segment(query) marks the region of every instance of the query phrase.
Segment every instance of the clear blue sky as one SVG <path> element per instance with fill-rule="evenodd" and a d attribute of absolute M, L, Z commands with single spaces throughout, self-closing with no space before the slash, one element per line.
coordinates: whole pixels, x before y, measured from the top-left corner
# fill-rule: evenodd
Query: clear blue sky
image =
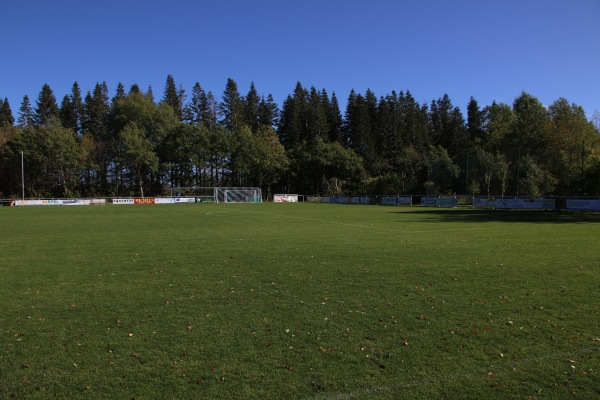
<path fill-rule="evenodd" d="M 84 96 L 98 82 L 106 81 L 112 98 L 119 81 L 127 88 L 136 83 L 144 90 L 151 85 L 156 99 L 162 98 L 166 78 L 169 73 L 189 96 L 195 81 L 220 99 L 228 77 L 237 81 L 241 94 L 246 94 L 253 80 L 260 95 L 272 93 L 279 106 L 299 81 L 305 86 L 335 92 L 342 105 L 342 114 L 351 88 L 362 94 L 369 88 L 379 97 L 392 91 L 409 90 L 418 101 L 429 103 L 447 93 L 454 104 L 464 110 L 471 95 L 484 107 L 494 101 L 510 104 L 525 90 L 547 105 L 562 97 L 583 107 L 589 117 L 600 108 L 600 0 L 410 0 L 194 0 L 115 0 L 96 1 L 0 0 L 0 34 L 2 38 L 0 65 L 0 98 L 7 97 L 16 119 L 23 95 L 28 95 L 33 107 L 43 84 L 48 83 L 60 102 L 77 80 Z"/>

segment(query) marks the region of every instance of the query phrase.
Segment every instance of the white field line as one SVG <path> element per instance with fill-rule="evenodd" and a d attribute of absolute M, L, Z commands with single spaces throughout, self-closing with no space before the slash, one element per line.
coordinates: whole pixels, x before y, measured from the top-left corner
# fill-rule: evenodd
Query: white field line
<path fill-rule="evenodd" d="M 385 231 L 399 233 L 413 234 L 416 233 L 427 233 L 450 232 L 465 231 L 486 230 L 493 229 L 490 227 L 468 228 L 440 229 L 430 230 L 401 230 L 385 228 L 373 225 L 355 224 L 344 222 L 315 218 L 293 216 L 270 213 L 255 211 L 239 210 L 239 209 L 234 212 L 258 214 L 264 215 L 269 217 L 301 220 L 317 222 L 325 224 L 341 225 L 344 226 Z"/>
<path fill-rule="evenodd" d="M 441 389 L 444 383 L 450 380 L 454 381 L 458 381 L 466 379 L 478 378 L 485 375 L 485 373 L 494 370 L 499 374 L 497 367 L 485 367 L 482 374 L 477 375 L 473 374 L 446 373 L 443 377 L 437 378 L 430 378 L 422 380 L 415 380 L 392 385 L 380 386 L 372 386 L 344 393 L 336 393 L 328 395 L 325 394 L 307 397 L 302 400 L 341 400 L 358 398 L 362 398 L 367 395 L 382 393 L 398 394 L 402 389 L 409 389 L 416 386 L 440 386 Z M 547 360 L 565 359 L 565 370 L 570 371 L 570 364 L 568 360 L 574 358 L 574 355 L 580 355 L 595 352 L 599 350 L 598 348 L 586 348 L 570 352 L 560 352 L 550 353 L 543 356 L 532 358 L 515 360 L 512 367 L 518 369 L 520 365 L 540 363 Z"/>

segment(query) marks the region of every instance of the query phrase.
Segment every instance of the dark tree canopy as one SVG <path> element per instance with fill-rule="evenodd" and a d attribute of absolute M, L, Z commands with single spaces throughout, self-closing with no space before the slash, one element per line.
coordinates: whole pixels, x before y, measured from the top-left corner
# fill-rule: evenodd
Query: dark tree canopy
<path fill-rule="evenodd" d="M 337 94 L 298 83 L 279 107 L 271 94 L 262 95 L 253 82 L 243 96 L 236 81 L 228 78 L 220 100 L 196 82 L 188 99 L 182 86 L 178 88 L 172 75 L 168 75 L 162 97 L 157 104 L 150 86 L 144 93 L 136 83 L 127 91 L 122 83 L 118 84 L 111 99 L 106 82 L 98 83 L 83 96 L 76 81 L 59 105 L 49 84 L 42 85 L 33 109 L 28 96 L 24 96 L 15 121 L 8 99 L 0 99 L 0 192 L 4 196 L 19 195 L 20 178 L 15 166 L 22 151 L 28 160 L 28 196 L 129 196 L 169 194 L 173 186 L 260 186 L 267 195 L 277 192 L 338 195 L 349 194 L 477 194 L 491 196 L 600 195 L 600 124 L 589 122 L 582 107 L 561 98 L 546 107 L 532 94 L 521 92 L 511 105 L 496 102 L 481 106 L 472 96 L 463 110 L 446 94 L 429 102 L 419 103 L 408 89 L 378 95 L 368 89 L 363 93 L 352 90 L 347 97 L 342 115 Z"/>

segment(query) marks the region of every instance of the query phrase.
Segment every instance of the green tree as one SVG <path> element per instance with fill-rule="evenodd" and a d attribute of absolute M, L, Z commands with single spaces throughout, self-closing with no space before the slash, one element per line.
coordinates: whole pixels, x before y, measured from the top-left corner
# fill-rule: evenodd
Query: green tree
<path fill-rule="evenodd" d="M 355 185 L 357 180 L 363 177 L 363 167 L 362 160 L 353 150 L 345 148 L 337 142 L 327 142 L 323 137 L 316 137 L 314 141 L 304 143 L 289 151 L 290 157 L 290 170 L 293 186 L 298 191 L 304 193 L 317 193 L 335 195 L 345 193 L 344 186 L 347 185 L 351 187 Z"/>
<path fill-rule="evenodd" d="M 124 86 L 120 81 L 117 85 L 115 96 L 113 97 L 111 101 L 111 105 L 113 105 L 118 101 L 124 101 L 126 97 L 125 88 Z"/>
<path fill-rule="evenodd" d="M 177 89 L 174 79 L 172 75 L 168 75 L 166 80 L 164 93 L 162 101 L 170 106 L 177 117 L 181 121 L 183 118 L 183 107 L 185 100 L 185 92 L 183 88 Z"/>
<path fill-rule="evenodd" d="M 259 113 L 260 111 L 260 98 L 253 82 L 251 82 L 250 88 L 246 96 L 243 100 L 244 114 L 244 123 L 248 125 L 252 132 L 257 132 L 260 125 Z"/>
<path fill-rule="evenodd" d="M 14 163 L 20 165 L 21 151 L 23 151 L 26 162 L 25 176 L 27 196 L 42 197 L 71 197 L 78 194 L 77 189 L 81 167 L 81 156 L 75 136 L 72 131 L 61 126 L 59 120 L 55 118 L 47 121 L 44 126 L 27 127 L 22 130 L 7 143 L 8 149 L 7 157 Z"/>
<path fill-rule="evenodd" d="M 547 128 L 549 120 L 549 116 L 547 111 L 538 99 L 524 92 L 513 102 L 513 109 L 516 118 L 511 138 L 512 148 L 521 148 L 523 154 L 531 155 L 537 159 L 541 159 L 547 148 L 548 142 Z"/>
<path fill-rule="evenodd" d="M 35 125 L 35 118 L 34 113 L 27 95 L 26 94 L 23 98 L 19 111 L 19 115 L 17 123 L 18 123 L 18 127 L 23 128 Z"/>
<path fill-rule="evenodd" d="M 501 190 L 499 194 L 503 196 L 506 185 L 506 178 L 508 170 L 508 165 L 505 160 L 503 155 L 487 152 L 482 149 L 478 149 L 475 154 L 477 176 L 478 176 L 481 184 L 485 189 L 488 197 L 492 196 L 492 185 L 495 180 L 499 180 Z"/>
<path fill-rule="evenodd" d="M 480 110 L 478 102 L 471 96 L 469 102 L 467 106 L 467 123 L 466 128 L 468 139 L 467 148 L 469 149 L 478 148 L 481 144 L 483 140 L 484 136 L 484 112 Z"/>
<path fill-rule="evenodd" d="M 519 161 L 519 169 L 520 169 L 518 185 L 519 191 L 519 195 L 523 196 L 541 196 L 551 192 L 556 184 L 556 179 L 550 174 L 530 155 L 524 155 Z"/>
<path fill-rule="evenodd" d="M 509 140 L 511 134 L 516 120 L 515 114 L 510 106 L 502 103 L 493 102 L 492 104 L 484 108 L 483 113 L 483 128 L 484 130 L 482 146 L 485 150 L 494 153 L 500 152 L 506 155 L 513 150 Z"/>
<path fill-rule="evenodd" d="M 221 119 L 220 123 L 224 126 L 227 131 L 232 132 L 244 123 L 244 103 L 238 89 L 237 83 L 229 77 L 222 97 L 222 101 L 219 107 L 219 110 L 221 114 Z"/>
<path fill-rule="evenodd" d="M 262 96 L 259 106 L 259 123 L 260 127 L 270 127 L 274 128 L 278 125 L 279 117 L 279 109 L 273 98 L 272 94 L 269 94 L 266 99 Z"/>
<path fill-rule="evenodd" d="M 309 135 L 308 106 L 308 101 L 309 95 L 307 90 L 303 88 L 301 83 L 297 82 L 293 95 L 289 95 L 283 103 L 278 126 L 278 135 L 281 142 L 287 151 L 301 145 L 303 141 L 308 140 Z"/>
<path fill-rule="evenodd" d="M 278 139 L 277 134 L 272 126 L 265 125 L 260 127 L 253 139 L 254 144 L 252 164 L 251 165 L 251 173 L 254 185 L 261 187 L 264 193 L 268 196 L 272 195 L 272 186 L 284 177 L 289 165 L 289 161 L 286 154 L 283 146 Z"/>
<path fill-rule="evenodd" d="M 97 158 L 92 162 L 85 164 L 90 167 L 95 166 L 95 170 L 86 172 L 85 176 L 94 180 L 85 183 L 88 188 L 97 187 L 99 192 L 104 193 L 108 193 L 110 185 L 109 172 L 112 168 L 112 164 L 115 157 L 115 136 L 111 130 L 109 124 L 109 113 L 110 107 L 109 102 L 108 91 L 106 83 L 96 83 L 92 94 L 88 91 L 85 98 L 83 107 L 84 111 L 81 123 L 83 135 L 88 135 L 96 146 L 95 151 L 91 153 Z"/>
<path fill-rule="evenodd" d="M 168 161 L 165 157 L 164 145 L 163 141 L 166 139 L 170 132 L 181 124 L 170 106 L 164 102 L 155 104 L 148 95 L 140 92 L 135 92 L 127 95 L 126 100 L 117 102 L 111 109 L 110 118 L 112 131 L 118 136 L 128 125 L 134 124 L 137 128 L 143 132 L 147 140 L 149 140 L 155 153 L 162 156 L 159 163 L 159 168 L 150 170 L 150 174 L 149 179 L 153 193 L 161 193 L 163 188 L 163 183 L 169 180 L 169 175 L 170 165 Z M 113 171 L 119 175 L 120 168 L 116 166 Z M 117 149 L 122 149 L 122 146 L 117 146 Z M 123 160 L 123 157 L 117 157 L 118 159 Z"/>
<path fill-rule="evenodd" d="M 327 108 L 327 121 L 329 126 L 329 130 L 328 137 L 329 141 L 336 141 L 341 144 L 343 143 L 342 139 L 343 125 L 343 118 L 340 109 L 338 100 L 335 92 L 333 92 L 329 104 Z M 322 91 L 323 102 L 327 101 L 327 95 L 324 88 Z"/>
<path fill-rule="evenodd" d="M 428 180 L 427 178 L 426 186 L 428 194 L 449 194 L 453 192 L 452 188 L 453 180 L 459 176 L 460 168 L 454 164 L 445 147 L 439 146 L 430 146 L 427 156 Z"/>
<path fill-rule="evenodd" d="M 348 98 L 343 127 L 343 143 L 345 147 L 351 148 L 360 156 L 365 160 L 365 164 L 368 171 L 372 171 L 372 167 L 379 156 L 376 146 L 375 134 L 377 121 L 377 100 L 372 91 L 368 90 L 365 96 L 357 94 L 353 89 Z"/>
<path fill-rule="evenodd" d="M 9 126 L 13 126 L 15 120 L 7 97 L 2 100 L 0 98 L 0 127 Z"/>
<path fill-rule="evenodd" d="M 598 145 L 599 137 L 592 123 L 587 120 L 584 110 L 575 104 L 570 104 L 565 98 L 560 98 L 548 107 L 550 122 L 548 129 L 548 137 L 549 143 L 545 156 L 549 172 L 558 179 L 556 193 L 562 195 L 585 194 L 583 181 L 587 167 L 586 155 L 591 153 L 591 149 Z"/>
<path fill-rule="evenodd" d="M 460 153 L 467 143 L 464 118 L 459 108 L 453 106 L 449 97 L 446 93 L 442 98 L 432 102 L 430 108 L 430 135 L 433 145 L 439 145 L 446 149 L 451 158 Z"/>
<path fill-rule="evenodd" d="M 52 90 L 48 84 L 44 84 L 38 96 L 38 100 L 36 101 L 37 107 L 35 110 L 35 117 L 34 115 L 35 124 L 43 126 L 51 120 L 51 119 L 59 117 L 59 110 L 56 99 Z"/>
<path fill-rule="evenodd" d="M 121 152 L 122 160 L 126 169 L 133 177 L 141 196 L 144 197 L 144 184 L 149 174 L 158 171 L 159 161 L 158 157 L 154 151 L 152 143 L 148 138 L 146 132 L 135 123 L 131 123 L 126 125 L 119 134 L 119 142 L 121 146 Z"/>

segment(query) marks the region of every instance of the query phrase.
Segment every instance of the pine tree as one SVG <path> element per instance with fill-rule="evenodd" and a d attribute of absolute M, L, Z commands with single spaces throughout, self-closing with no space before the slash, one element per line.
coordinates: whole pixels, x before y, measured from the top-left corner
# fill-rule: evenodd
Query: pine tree
<path fill-rule="evenodd" d="M 278 125 L 279 117 L 279 109 L 273 98 L 272 94 L 268 94 L 266 101 L 262 96 L 259 108 L 259 123 L 261 127 L 275 127 Z"/>
<path fill-rule="evenodd" d="M 307 122 L 307 135 L 302 137 L 311 140 L 317 137 L 328 139 L 329 131 L 329 126 L 327 117 L 329 105 L 329 99 L 327 93 L 318 92 L 313 85 L 310 90 L 307 107 L 307 114 L 305 118 Z"/>
<path fill-rule="evenodd" d="M 302 141 L 308 139 L 308 102 L 309 94 L 307 90 L 303 88 L 301 83 L 297 82 L 293 95 L 289 95 L 283 103 L 278 126 L 278 136 L 287 151 L 300 145 Z"/>
<path fill-rule="evenodd" d="M 87 93 L 84 106 L 85 112 L 83 127 L 84 131 L 91 134 L 94 137 L 101 142 L 103 142 L 108 139 L 108 131 L 107 120 L 109 108 L 109 103 L 107 88 L 105 83 L 101 84 L 97 83 L 94 89 L 93 94 Z"/>
<path fill-rule="evenodd" d="M 131 84 L 128 94 L 139 93 L 141 93 L 141 90 L 138 84 L 133 84 L 132 86 Z"/>
<path fill-rule="evenodd" d="M 484 133 L 483 128 L 483 113 L 480 109 L 477 101 L 471 96 L 469 102 L 467 106 L 467 126 L 468 142 L 467 146 L 470 148 L 477 147 L 482 142 Z"/>
<path fill-rule="evenodd" d="M 74 110 L 73 105 L 71 101 L 71 97 L 69 95 L 65 95 L 62 100 L 59 112 L 59 115 L 61 123 L 64 128 L 71 129 L 75 132 L 77 123 L 74 119 Z"/>
<path fill-rule="evenodd" d="M 222 118 L 220 122 L 229 132 L 233 132 L 235 129 L 240 128 L 244 121 L 244 103 L 239 93 L 237 83 L 229 77 L 222 97 L 222 101 L 220 105 L 220 110 Z"/>
<path fill-rule="evenodd" d="M 173 77 L 172 75 L 168 75 L 166 80 L 164 93 L 162 101 L 172 107 L 173 110 L 176 116 L 182 121 L 183 113 L 184 92 L 182 88 L 178 91 Z"/>
<path fill-rule="evenodd" d="M 192 89 L 192 93 L 191 100 L 187 107 L 189 115 L 187 118 L 189 122 L 195 125 L 199 124 L 202 120 L 202 112 L 203 100 L 206 96 L 204 90 L 198 82 L 196 82 Z"/>
<path fill-rule="evenodd" d="M 0 127 L 11 126 L 13 126 L 15 121 L 14 117 L 13 117 L 11 108 L 9 103 L 8 98 L 4 98 L 4 101 L 0 100 Z"/>
<path fill-rule="evenodd" d="M 27 95 L 26 94 L 23 98 L 19 111 L 18 126 L 21 128 L 29 127 L 34 125 L 35 121 L 34 113 Z"/>
<path fill-rule="evenodd" d="M 37 106 L 35 113 L 35 123 L 38 125 L 43 126 L 47 124 L 52 118 L 59 118 L 59 110 L 56 99 L 52 90 L 48 84 L 44 84 L 39 94 L 38 99 L 36 102 Z"/>
<path fill-rule="evenodd" d="M 251 84 L 249 91 L 244 100 L 244 121 L 250 128 L 253 133 L 256 133 L 260 125 L 259 115 L 260 105 L 260 98 L 257 92 L 253 81 Z"/>
<path fill-rule="evenodd" d="M 338 142 L 338 143 L 342 144 L 342 131 L 343 119 L 340 110 L 338 101 L 335 92 L 333 92 L 331 98 L 330 105 L 329 103 L 327 118 L 329 126 L 329 140 Z"/>
<path fill-rule="evenodd" d="M 218 113 L 219 105 L 215 97 L 210 90 L 201 100 L 202 120 L 205 124 L 209 130 L 213 130 L 217 126 L 218 122 Z"/>
<path fill-rule="evenodd" d="M 444 96 L 436 101 L 432 101 L 430 109 L 430 136 L 434 145 L 439 145 L 448 151 L 449 156 L 452 157 L 461 152 L 466 144 L 465 122 L 462 113 L 458 107 L 454 107 L 448 95 L 444 93 Z"/>
<path fill-rule="evenodd" d="M 151 85 L 150 84 L 147 90 L 145 94 L 144 92 L 144 96 L 153 103 L 155 103 L 154 95 L 153 94 L 153 90 Z"/>
<path fill-rule="evenodd" d="M 117 85 L 115 96 L 112 98 L 111 103 L 113 106 L 117 101 L 121 101 L 125 100 L 126 95 L 124 86 L 120 81 Z"/>

